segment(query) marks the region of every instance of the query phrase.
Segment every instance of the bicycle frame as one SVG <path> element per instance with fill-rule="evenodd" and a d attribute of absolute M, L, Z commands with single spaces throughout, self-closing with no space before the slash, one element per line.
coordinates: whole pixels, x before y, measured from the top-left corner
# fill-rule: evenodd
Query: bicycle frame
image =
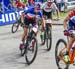
<path fill-rule="evenodd" d="M 63 61 L 64 61 L 65 65 L 66 63 L 63 58 L 62 59 L 61 52 L 67 47 L 64 47 L 59 53 L 58 58 Z"/>
<path fill-rule="evenodd" d="M 75 56 L 75 45 L 73 48 L 73 52 L 71 54 L 71 51 L 69 52 L 70 64 L 73 64 Z M 63 61 L 64 61 L 65 65 L 66 63 L 60 53 L 66 48 L 66 47 L 62 49 L 59 53 L 58 58 Z M 75 41 L 74 39 L 73 43 Z"/>
<path fill-rule="evenodd" d="M 70 61 L 71 65 L 74 61 L 75 55 L 75 45 L 72 53 L 71 56 L 69 52 Z"/>

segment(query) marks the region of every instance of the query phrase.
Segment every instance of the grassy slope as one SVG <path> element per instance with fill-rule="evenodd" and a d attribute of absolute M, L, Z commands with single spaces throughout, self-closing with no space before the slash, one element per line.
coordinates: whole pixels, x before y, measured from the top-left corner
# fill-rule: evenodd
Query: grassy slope
<path fill-rule="evenodd" d="M 61 12 L 60 15 L 60 19 L 64 19 L 67 15 L 69 11 L 67 12 Z M 53 19 L 56 19 L 57 18 L 56 13 L 54 16 L 53 14 Z"/>

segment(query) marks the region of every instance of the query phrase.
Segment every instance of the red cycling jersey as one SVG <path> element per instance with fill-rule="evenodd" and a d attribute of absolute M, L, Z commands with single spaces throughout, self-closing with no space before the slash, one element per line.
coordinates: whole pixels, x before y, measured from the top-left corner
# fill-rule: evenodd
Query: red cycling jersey
<path fill-rule="evenodd" d="M 75 17 L 75 9 L 73 9 L 68 15 L 69 18 L 73 17 L 74 15 Z"/>

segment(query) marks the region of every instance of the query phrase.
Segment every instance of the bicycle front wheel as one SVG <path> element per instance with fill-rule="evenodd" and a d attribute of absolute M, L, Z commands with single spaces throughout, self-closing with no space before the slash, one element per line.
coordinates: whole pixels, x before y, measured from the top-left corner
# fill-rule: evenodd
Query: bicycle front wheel
<path fill-rule="evenodd" d="M 26 43 L 26 44 L 25 57 L 26 61 L 28 65 L 32 63 L 35 59 L 37 54 L 38 46 L 37 45 L 37 41 L 35 37 L 34 37 L 30 40 L 28 39 Z"/>
<path fill-rule="evenodd" d="M 45 40 L 47 48 L 47 52 L 48 51 L 51 49 L 52 41 L 52 29 L 51 25 L 47 25 L 45 33 Z"/>
<path fill-rule="evenodd" d="M 18 24 L 17 22 L 13 24 L 12 27 L 11 32 L 14 33 L 18 30 L 19 26 L 19 22 Z"/>
<path fill-rule="evenodd" d="M 59 39 L 56 45 L 55 52 L 55 57 L 56 63 L 58 67 L 58 69 L 68 69 L 69 65 L 70 64 L 67 64 L 62 60 L 58 57 L 60 52 L 61 52 L 68 47 L 65 46 L 67 46 L 67 42 L 66 44 L 65 40 L 61 39 Z M 62 58 L 63 58 L 63 57 L 62 56 Z"/>

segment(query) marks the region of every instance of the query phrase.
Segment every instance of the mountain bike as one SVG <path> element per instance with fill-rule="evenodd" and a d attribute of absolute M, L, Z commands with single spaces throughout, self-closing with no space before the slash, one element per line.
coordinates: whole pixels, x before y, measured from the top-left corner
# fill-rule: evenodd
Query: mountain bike
<path fill-rule="evenodd" d="M 65 40 L 63 39 L 59 39 L 56 44 L 55 51 L 55 57 L 56 63 L 58 67 L 58 69 L 68 69 L 70 64 L 73 64 L 74 66 L 75 58 L 75 42 L 74 44 L 75 40 L 73 41 L 72 46 L 70 49 L 70 50 L 69 54 L 63 55 L 62 54 L 62 53 L 65 54 L 65 50 L 67 49 L 67 44 Z M 75 38 L 75 37 L 74 34 L 71 34 L 67 35 L 72 37 Z M 67 55 L 68 55 L 68 56 L 67 57 Z M 74 37 L 73 37 L 73 36 L 74 36 Z"/>
<path fill-rule="evenodd" d="M 29 34 L 28 34 L 26 42 L 25 55 L 26 60 L 27 64 L 31 64 L 35 59 L 37 54 L 38 47 L 37 40 L 35 36 L 36 36 L 37 28 L 33 27 Z"/>
<path fill-rule="evenodd" d="M 26 62 L 28 65 L 32 63 L 35 59 L 37 54 L 38 48 L 37 39 L 36 38 L 36 34 L 38 30 L 37 31 L 38 28 L 34 26 L 35 27 L 30 27 L 29 30 L 29 32 L 26 39 L 26 43 L 24 44 L 25 46 L 23 53 L 20 54 L 25 55 Z M 22 53 L 22 50 L 21 51 Z"/>
<path fill-rule="evenodd" d="M 48 52 L 51 48 L 52 42 L 52 24 L 51 26 L 52 20 L 50 19 L 46 19 L 45 23 L 45 27 L 44 34 L 45 35 L 41 36 L 41 42 L 45 44 L 46 42 L 47 50 Z"/>

